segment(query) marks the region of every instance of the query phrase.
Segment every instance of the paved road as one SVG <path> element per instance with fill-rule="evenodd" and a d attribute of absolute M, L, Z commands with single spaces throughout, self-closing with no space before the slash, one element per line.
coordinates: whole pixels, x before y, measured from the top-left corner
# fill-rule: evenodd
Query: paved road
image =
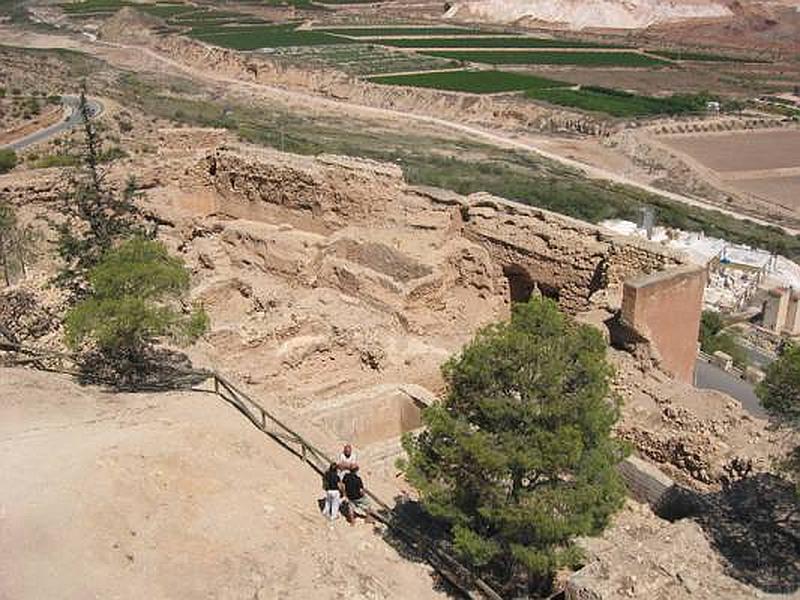
<path fill-rule="evenodd" d="M 754 416 L 763 418 L 767 416 L 759 400 L 755 394 L 753 385 L 699 358 L 696 362 L 695 377 L 695 387 L 703 389 L 711 389 L 723 392 L 738 400 L 747 411 Z"/>
<path fill-rule="evenodd" d="M 45 140 L 73 127 L 80 124 L 82 120 L 82 116 L 78 110 L 79 100 L 78 96 L 62 96 L 62 102 L 68 114 L 65 119 L 48 127 L 44 128 L 8 144 L 0 146 L 0 148 L 9 148 L 15 150 L 21 150 Z M 101 114 L 104 109 L 102 104 L 98 101 L 90 99 L 88 101 L 91 118 L 95 118 Z"/>

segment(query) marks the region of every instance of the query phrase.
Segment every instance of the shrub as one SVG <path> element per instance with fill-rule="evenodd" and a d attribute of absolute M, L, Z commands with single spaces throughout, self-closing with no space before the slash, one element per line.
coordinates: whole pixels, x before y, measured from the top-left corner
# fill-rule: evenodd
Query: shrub
<path fill-rule="evenodd" d="M 89 273 L 90 292 L 88 296 L 68 311 L 66 319 L 66 341 L 71 348 L 79 348 L 89 339 L 104 353 L 120 361 L 124 370 L 137 370 L 145 349 L 159 339 L 164 338 L 180 343 L 192 341 L 204 333 L 208 325 L 208 317 L 201 308 L 184 315 L 177 306 L 188 290 L 190 275 L 179 258 L 170 257 L 164 245 L 156 241 L 134 238 L 107 253 Z"/>
<path fill-rule="evenodd" d="M 777 360 L 769 366 L 765 378 L 756 388 L 756 393 L 769 414 L 782 425 L 796 432 L 800 427 L 800 346 L 788 347 Z M 800 494 L 800 446 L 794 446 L 780 463 L 780 467 L 798 485 L 797 490 Z"/>
<path fill-rule="evenodd" d="M 5 173 L 9 171 L 15 167 L 17 163 L 17 155 L 15 151 L 11 149 L 0 149 L 0 174 Z"/>

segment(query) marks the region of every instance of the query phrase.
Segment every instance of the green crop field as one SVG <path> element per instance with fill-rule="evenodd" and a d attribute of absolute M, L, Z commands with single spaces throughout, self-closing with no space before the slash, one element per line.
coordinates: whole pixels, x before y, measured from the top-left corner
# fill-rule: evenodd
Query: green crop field
<path fill-rule="evenodd" d="M 67 13 L 72 14 L 114 12 L 123 7 L 132 5 L 132 3 L 125 0 L 83 0 L 82 2 L 72 3 L 66 3 L 58 5 Z"/>
<path fill-rule="evenodd" d="M 526 91 L 526 96 L 553 104 L 591 111 L 601 112 L 619 117 L 633 117 L 666 114 L 679 114 L 698 113 L 705 110 L 706 102 L 713 99 L 705 94 L 675 95 L 668 97 L 652 97 L 637 95 L 622 91 L 598 87 L 587 86 L 578 90 L 565 88 L 555 89 L 533 89 Z"/>
<path fill-rule="evenodd" d="M 371 82 L 382 84 L 409 86 L 476 93 L 492 93 L 547 88 L 567 85 L 557 81 L 530 75 L 498 71 L 459 71 L 369 78 Z"/>
<path fill-rule="evenodd" d="M 676 51 L 647 51 L 649 54 L 675 60 L 679 60 L 705 62 L 750 62 L 746 59 L 713 54 Z M 761 61 L 752 61 L 755 62 L 763 62 Z"/>
<path fill-rule="evenodd" d="M 425 54 L 467 62 L 490 64 L 538 64 L 571 65 L 594 67 L 655 67 L 668 65 L 668 62 L 633 52 L 602 52 L 580 51 L 574 52 L 540 51 L 426 51 Z"/>
<path fill-rule="evenodd" d="M 297 46 L 312 46 L 344 43 L 346 40 L 315 31 L 295 31 L 295 24 L 289 25 L 255 26 L 251 27 L 236 27 L 234 31 L 223 26 L 217 26 L 195 29 L 189 32 L 190 36 L 202 41 L 219 46 L 240 50 L 253 50 L 261 48 L 267 48 Z"/>
<path fill-rule="evenodd" d="M 439 28 L 407 26 L 409 27 L 386 27 L 364 28 L 345 28 L 325 29 L 319 30 L 343 36 L 356 37 L 408 36 L 449 35 L 473 35 L 479 32 L 473 29 L 457 28 L 449 28 L 443 27 Z"/>
<path fill-rule="evenodd" d="M 463 36 L 454 38 L 419 38 L 380 40 L 380 44 L 408 48 L 550 48 L 613 48 L 613 46 L 606 46 L 585 42 L 527 37 L 506 37 L 476 38 Z"/>
<path fill-rule="evenodd" d="M 136 8 L 151 15 L 165 19 L 169 19 L 183 14 L 190 13 L 197 10 L 196 7 L 183 4 L 158 4 L 154 5 L 140 5 Z"/>

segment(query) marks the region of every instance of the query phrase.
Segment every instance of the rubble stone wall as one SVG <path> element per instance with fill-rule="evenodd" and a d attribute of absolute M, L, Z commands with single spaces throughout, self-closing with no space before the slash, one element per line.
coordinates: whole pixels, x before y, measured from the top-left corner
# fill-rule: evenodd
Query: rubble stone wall
<path fill-rule="evenodd" d="M 608 235 L 601 228 L 578 220 L 537 208 L 525 206 L 486 194 L 475 194 L 468 197 L 463 213 L 465 235 L 489 249 L 493 257 L 504 269 L 513 268 L 523 270 L 544 294 L 556 298 L 564 309 L 575 312 L 589 308 L 592 294 L 610 286 L 618 286 L 629 277 L 663 270 L 683 264 L 685 259 L 679 255 L 654 244 L 634 238 Z"/>

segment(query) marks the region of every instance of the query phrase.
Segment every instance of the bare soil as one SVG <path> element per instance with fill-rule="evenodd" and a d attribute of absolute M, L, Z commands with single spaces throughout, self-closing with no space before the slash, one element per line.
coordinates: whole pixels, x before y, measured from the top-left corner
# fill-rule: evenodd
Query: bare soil
<path fill-rule="evenodd" d="M 761 170 L 800 167 L 800 129 L 795 129 L 750 132 L 720 133 L 711 134 L 662 137 L 664 143 L 691 157 L 705 166 L 721 173 L 749 170 Z"/>
<path fill-rule="evenodd" d="M 19 369 L 0 369 L 0 467 L 5 475 L 0 495 L 0 533 L 8 550 L 0 556 L 2 595 L 9 598 L 242 598 L 444 598 L 426 565 L 407 560 L 381 538 L 382 532 L 362 523 L 352 528 L 341 518 L 329 527 L 316 504 L 322 493 L 318 475 L 250 425 L 237 411 L 211 394 L 189 393 L 111 395 L 90 387 L 79 387 L 65 377 Z"/>
<path fill-rule="evenodd" d="M 735 185 L 746 192 L 752 194 L 765 198 L 770 199 L 800 214 L 800 177 L 796 176 L 788 177 L 761 178 L 737 181 Z"/>

